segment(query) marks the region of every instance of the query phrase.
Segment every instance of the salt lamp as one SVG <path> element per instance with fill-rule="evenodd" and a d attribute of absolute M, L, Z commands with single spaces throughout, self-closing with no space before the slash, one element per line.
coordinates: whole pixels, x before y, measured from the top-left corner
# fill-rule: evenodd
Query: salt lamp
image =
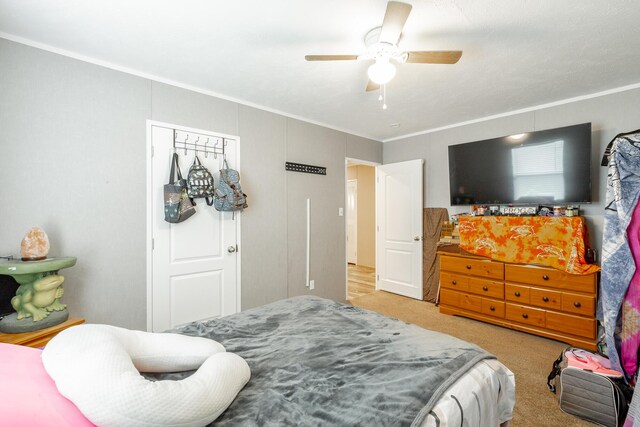
<path fill-rule="evenodd" d="M 21 243 L 21 259 L 24 261 L 34 261 L 46 259 L 50 248 L 49 240 L 45 231 L 38 227 L 32 227 L 26 234 Z"/>

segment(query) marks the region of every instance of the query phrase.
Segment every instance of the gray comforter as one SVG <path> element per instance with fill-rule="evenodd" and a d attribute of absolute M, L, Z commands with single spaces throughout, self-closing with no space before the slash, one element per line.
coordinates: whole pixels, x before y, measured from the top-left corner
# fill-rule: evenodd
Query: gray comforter
<path fill-rule="evenodd" d="M 476 363 L 492 356 L 475 345 L 371 312 L 316 297 L 307 296 L 288 299 L 212 321 L 196 322 L 174 331 L 187 335 L 208 337 L 222 343 L 229 352 L 234 352 L 246 359 L 251 369 L 251 379 L 231 405 L 216 421 L 215 425 L 268 426 L 321 426 L 333 425 L 356 426 L 418 426 L 447 388 Z M 187 373 L 157 375 L 157 379 L 175 379 L 186 377 Z"/>

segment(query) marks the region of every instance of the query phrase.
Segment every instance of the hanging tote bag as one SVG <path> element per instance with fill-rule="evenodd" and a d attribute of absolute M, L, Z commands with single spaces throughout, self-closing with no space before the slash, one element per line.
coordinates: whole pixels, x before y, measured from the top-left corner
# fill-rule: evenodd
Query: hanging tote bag
<path fill-rule="evenodd" d="M 215 193 L 214 179 L 212 175 L 205 166 L 202 165 L 200 160 L 196 154 L 194 161 L 191 167 L 190 167 L 187 179 L 188 195 L 191 199 L 198 198 L 204 198 L 208 206 L 212 206 L 214 202 L 214 191 Z"/>
<path fill-rule="evenodd" d="M 229 168 L 226 158 L 224 161 L 224 168 L 220 170 L 220 179 L 215 190 L 214 206 L 217 211 L 241 211 L 248 206 L 246 202 L 246 194 L 243 193 L 239 182 L 240 178 L 238 171 Z"/>
<path fill-rule="evenodd" d="M 196 211 L 194 207 L 195 204 L 189 199 L 187 191 L 187 184 L 186 180 L 182 178 L 181 172 L 178 163 L 178 153 L 173 153 L 170 174 L 169 183 L 164 185 L 164 207 L 165 221 L 172 223 L 178 223 L 184 221 L 193 215 Z"/>

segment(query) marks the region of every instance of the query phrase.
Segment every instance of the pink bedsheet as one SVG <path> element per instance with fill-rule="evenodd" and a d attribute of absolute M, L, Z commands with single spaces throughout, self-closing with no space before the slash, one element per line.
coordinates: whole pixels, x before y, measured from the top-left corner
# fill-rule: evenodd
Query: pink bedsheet
<path fill-rule="evenodd" d="M 78 409 L 74 404 L 59 393 L 54 383 L 45 370 L 41 360 L 41 350 L 22 346 L 0 343 L 0 401 L 0 425 L 15 427 L 50 426 L 63 427 L 87 427 L 93 425 Z"/>

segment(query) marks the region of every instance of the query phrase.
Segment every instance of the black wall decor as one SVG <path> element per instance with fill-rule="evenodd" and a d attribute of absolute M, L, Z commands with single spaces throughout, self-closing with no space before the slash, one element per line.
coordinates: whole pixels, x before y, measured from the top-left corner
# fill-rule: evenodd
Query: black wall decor
<path fill-rule="evenodd" d="M 316 166 L 297 163 L 287 162 L 285 164 L 285 168 L 287 171 L 291 171 L 307 173 L 323 175 L 326 175 L 326 167 Z"/>

